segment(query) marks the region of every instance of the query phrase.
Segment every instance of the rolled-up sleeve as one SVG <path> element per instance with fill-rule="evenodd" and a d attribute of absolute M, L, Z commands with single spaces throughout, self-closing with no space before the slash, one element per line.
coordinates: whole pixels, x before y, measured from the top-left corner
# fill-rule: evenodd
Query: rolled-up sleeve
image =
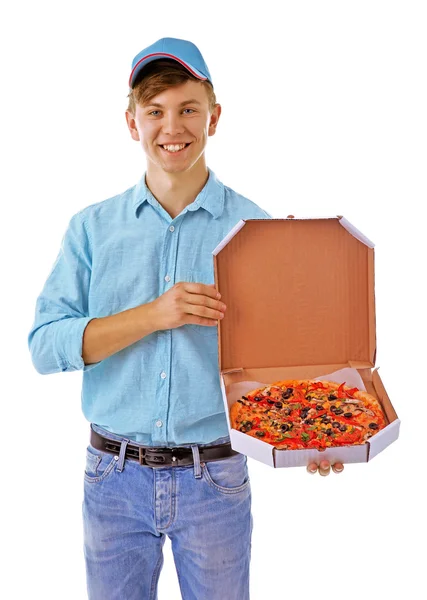
<path fill-rule="evenodd" d="M 102 361 L 88 365 L 84 364 L 82 357 L 82 346 L 84 330 L 89 322 L 96 317 L 88 315 L 88 303 L 91 273 L 91 253 L 90 240 L 81 212 L 71 218 L 62 240 L 59 253 L 48 277 L 36 302 L 35 316 L 33 325 L 28 336 L 28 345 L 34 367 L 41 375 L 66 371 L 89 370 L 99 365 Z"/>

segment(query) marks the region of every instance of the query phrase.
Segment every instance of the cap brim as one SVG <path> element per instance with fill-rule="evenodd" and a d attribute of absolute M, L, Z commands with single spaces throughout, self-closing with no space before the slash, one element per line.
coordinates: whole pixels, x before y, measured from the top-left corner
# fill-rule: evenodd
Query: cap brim
<path fill-rule="evenodd" d="M 129 78 L 129 87 L 132 88 L 138 75 L 146 65 L 155 60 L 166 58 L 172 59 L 183 65 L 189 72 L 199 79 L 203 80 L 207 80 L 208 78 L 190 64 L 185 62 L 181 59 L 174 55 L 166 53 L 156 53 L 154 54 L 150 54 L 143 57 L 136 63 L 132 70 L 131 74 Z"/>

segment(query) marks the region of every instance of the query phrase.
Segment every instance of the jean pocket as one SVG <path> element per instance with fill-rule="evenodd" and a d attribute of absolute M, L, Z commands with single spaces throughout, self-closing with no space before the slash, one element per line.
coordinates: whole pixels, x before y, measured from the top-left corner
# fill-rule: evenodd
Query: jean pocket
<path fill-rule="evenodd" d="M 104 480 L 115 470 L 115 466 L 117 463 L 118 456 L 98 450 L 89 445 L 86 451 L 86 461 L 84 477 L 87 482 L 94 483 L 99 482 Z"/>
<path fill-rule="evenodd" d="M 218 491 L 228 494 L 241 492 L 247 489 L 250 484 L 250 480 L 247 465 L 247 457 L 239 452 L 238 454 L 228 458 L 216 461 L 209 461 L 202 464 L 202 470 L 204 478 L 209 485 Z"/>

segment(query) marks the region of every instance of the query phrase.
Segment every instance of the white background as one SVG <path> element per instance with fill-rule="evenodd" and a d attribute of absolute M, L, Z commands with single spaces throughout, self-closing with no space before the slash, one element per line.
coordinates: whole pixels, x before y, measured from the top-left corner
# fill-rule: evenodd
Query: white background
<path fill-rule="evenodd" d="M 13 2 L 1 14 L 1 91 L 2 307 L 2 416 L 0 440 L 2 451 L 2 548 L 6 553 L 0 591 L 2 598 L 86 599 L 81 518 L 84 458 L 90 428 L 80 409 L 81 371 L 41 377 L 32 366 L 26 340 L 34 315 L 35 302 L 56 257 L 67 223 L 75 211 L 119 193 L 137 182 L 146 167 L 142 148 L 129 137 L 124 116 L 131 61 L 135 54 L 162 36 L 180 37 L 197 43 L 207 61 L 223 111 L 216 135 L 208 140 L 207 163 L 224 183 L 253 200 L 276 217 L 343 215 L 376 244 L 377 366 L 402 423 L 400 439 L 368 464 L 347 465 L 342 475 L 309 476 L 304 468 L 274 469 L 249 459 L 254 521 L 250 598 L 300 598 L 421 597 L 425 588 L 426 497 L 422 483 L 426 476 L 425 445 L 425 297 L 426 105 L 426 20 L 423 2 L 361 1 L 166 2 L 153 0 L 141 2 Z M 159 600 L 179 600 L 180 594 L 168 541 L 159 586 Z"/>

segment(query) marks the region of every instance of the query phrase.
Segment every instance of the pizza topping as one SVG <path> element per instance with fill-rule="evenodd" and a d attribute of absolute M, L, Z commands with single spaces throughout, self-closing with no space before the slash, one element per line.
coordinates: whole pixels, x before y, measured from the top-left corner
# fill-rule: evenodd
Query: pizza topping
<path fill-rule="evenodd" d="M 370 423 L 369 424 L 369 428 L 374 429 L 378 429 L 378 424 L 374 422 Z"/>
<path fill-rule="evenodd" d="M 251 421 L 243 421 L 241 425 L 240 431 L 245 432 L 247 432 L 251 430 L 252 429 L 252 425 Z"/>

